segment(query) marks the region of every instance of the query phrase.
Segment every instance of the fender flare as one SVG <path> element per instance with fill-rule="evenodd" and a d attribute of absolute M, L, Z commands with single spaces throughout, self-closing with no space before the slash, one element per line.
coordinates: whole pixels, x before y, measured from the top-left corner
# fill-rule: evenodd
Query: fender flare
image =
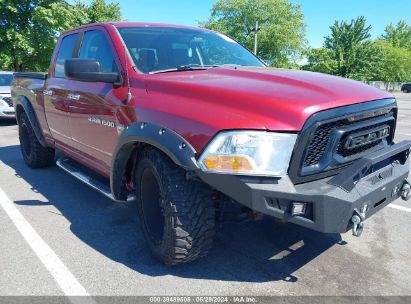
<path fill-rule="evenodd" d="M 194 148 L 181 136 L 172 130 L 161 126 L 144 122 L 138 122 L 127 126 L 122 133 L 119 138 L 113 153 L 110 177 L 110 185 L 113 196 L 119 200 L 125 200 L 122 190 L 124 185 L 123 177 L 127 169 L 128 162 L 137 144 L 147 144 L 155 147 L 164 153 L 177 165 L 187 170 L 198 170 L 199 168 L 195 158 L 196 152 Z"/>
<path fill-rule="evenodd" d="M 29 99 L 25 96 L 21 95 L 15 99 L 15 101 L 16 118 L 19 123 L 20 116 L 19 112 L 17 110 L 18 106 L 21 106 L 26 114 L 32 127 L 36 137 L 40 143 L 43 147 L 47 147 L 47 145 L 40 128 L 40 126 L 38 122 L 37 117 Z"/>

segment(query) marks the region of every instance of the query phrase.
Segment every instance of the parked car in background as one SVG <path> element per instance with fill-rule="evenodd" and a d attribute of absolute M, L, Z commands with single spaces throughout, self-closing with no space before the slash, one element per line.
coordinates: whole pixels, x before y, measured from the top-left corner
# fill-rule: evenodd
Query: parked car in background
<path fill-rule="evenodd" d="M 10 88 L 13 77 L 13 72 L 6 72 L 0 71 L 0 119 L 7 118 L 15 118 L 15 112 L 11 98 L 11 95 Z"/>
<path fill-rule="evenodd" d="M 401 88 L 401 91 L 405 93 L 410 93 L 411 91 L 411 83 L 405 83 L 407 84 L 403 84 Z"/>

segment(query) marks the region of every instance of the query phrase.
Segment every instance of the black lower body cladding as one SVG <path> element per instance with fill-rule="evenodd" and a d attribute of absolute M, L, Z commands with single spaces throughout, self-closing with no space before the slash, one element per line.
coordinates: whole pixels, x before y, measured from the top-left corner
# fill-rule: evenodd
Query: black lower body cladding
<path fill-rule="evenodd" d="M 336 176 L 342 175 L 346 177 L 340 185 L 335 183 L 338 179 L 331 177 L 296 185 L 295 186 L 288 176 L 277 178 L 263 178 L 228 175 L 199 172 L 199 177 L 205 182 L 233 199 L 255 211 L 300 225 L 318 231 L 326 233 L 343 233 L 352 228 L 352 216 L 366 206 L 365 219 L 395 200 L 401 197 L 401 188 L 407 183 L 406 179 L 409 173 L 409 162 L 408 158 L 411 142 L 403 142 L 376 152 L 364 159 L 360 159 L 349 166 L 342 169 Z M 294 202 L 306 204 L 304 214 L 293 216 L 291 210 Z M 355 166 L 361 161 L 365 166 Z M 346 187 L 352 182 L 352 187 Z"/>

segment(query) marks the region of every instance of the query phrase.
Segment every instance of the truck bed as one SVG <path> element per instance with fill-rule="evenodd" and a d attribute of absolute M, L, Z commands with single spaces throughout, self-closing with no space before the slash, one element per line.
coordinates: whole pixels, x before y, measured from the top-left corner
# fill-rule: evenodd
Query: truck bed
<path fill-rule="evenodd" d="M 39 127 L 39 131 L 48 143 L 52 144 L 53 142 L 51 138 L 50 133 L 45 115 L 44 102 L 44 97 L 43 93 L 48 75 L 47 73 L 27 72 L 14 72 L 14 78 L 11 90 L 12 97 L 14 101 L 26 104 L 26 112 L 32 112 Z"/>
<path fill-rule="evenodd" d="M 12 75 L 14 75 L 14 77 L 27 78 L 41 79 L 43 80 L 47 79 L 47 75 L 49 74 L 42 72 L 16 72 Z"/>

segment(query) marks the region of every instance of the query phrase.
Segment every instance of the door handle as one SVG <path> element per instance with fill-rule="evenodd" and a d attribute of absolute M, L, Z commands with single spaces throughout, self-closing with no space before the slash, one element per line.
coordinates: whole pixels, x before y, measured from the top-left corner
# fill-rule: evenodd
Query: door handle
<path fill-rule="evenodd" d="M 52 90 L 48 90 L 46 89 L 44 90 L 43 91 L 44 96 L 45 95 L 52 96 L 53 95 L 53 91 Z"/>
<path fill-rule="evenodd" d="M 67 97 L 68 99 L 73 100 L 79 100 L 80 98 L 80 94 L 68 94 Z"/>

